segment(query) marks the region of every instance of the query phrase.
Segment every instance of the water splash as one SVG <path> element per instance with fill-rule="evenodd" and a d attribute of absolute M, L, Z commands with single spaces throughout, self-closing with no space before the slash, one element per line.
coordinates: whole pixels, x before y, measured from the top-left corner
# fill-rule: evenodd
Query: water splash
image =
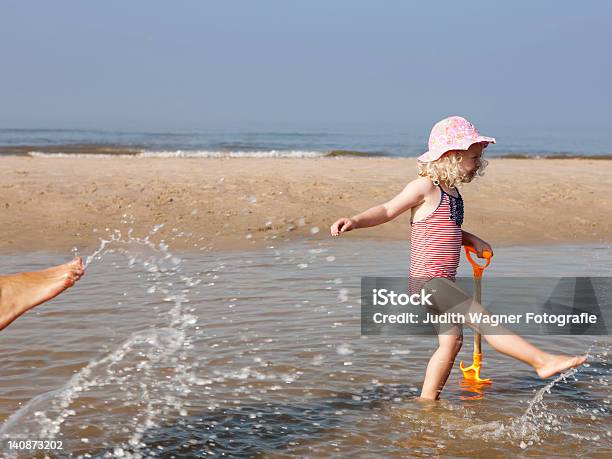
<path fill-rule="evenodd" d="M 163 313 L 165 325 L 136 332 L 110 353 L 94 360 L 74 374 L 61 388 L 41 394 L 33 398 L 7 419 L 0 428 L 0 439 L 52 439 L 61 438 L 63 426 L 78 413 L 80 422 L 94 421 L 105 411 L 101 401 L 85 404 L 83 400 L 94 399 L 87 394 L 102 389 L 121 399 L 121 410 L 130 414 L 126 417 L 123 413 L 118 424 L 104 422 L 103 438 L 127 438 L 119 447 L 126 457 L 144 457 L 142 438 L 147 430 L 158 425 L 159 421 L 175 415 L 186 415 L 185 405 L 194 376 L 194 368 L 188 361 L 186 352 L 190 347 L 190 336 L 197 319 L 185 306 L 190 300 L 191 288 L 201 282 L 183 274 L 180 258 L 173 255 L 163 240 L 155 244 L 151 239 L 164 225 L 156 225 L 143 237 L 134 236 L 133 218 L 124 215 L 123 223 L 130 226 L 122 233 L 120 229 L 107 230 L 107 236 L 100 239 L 100 246 L 84 260 L 86 266 L 103 259 L 107 254 L 116 253 L 126 256 L 128 268 L 139 266 L 144 269 L 148 282 L 152 284 L 147 290 L 147 294 L 161 296 L 172 307 Z M 114 414 L 106 412 L 105 416 L 112 418 Z M 78 257 L 78 249 L 74 248 L 73 253 Z"/>
<path fill-rule="evenodd" d="M 465 434 L 473 438 L 478 438 L 485 441 L 505 439 L 517 444 L 522 449 L 543 443 L 549 433 L 555 433 L 572 437 L 595 441 L 600 440 L 599 436 L 582 435 L 565 429 L 567 425 L 576 425 L 576 418 L 588 414 L 589 421 L 596 421 L 597 417 L 589 410 L 567 400 L 555 401 L 557 400 L 548 401 L 547 396 L 552 394 L 554 387 L 560 384 L 581 382 L 577 375 L 581 372 L 586 373 L 591 364 L 587 363 L 580 367 L 572 368 L 560 374 L 540 389 L 536 393 L 528 402 L 527 407 L 522 415 L 505 422 L 497 421 L 472 426 L 465 429 Z M 593 354 L 592 349 L 600 344 L 596 342 L 589 347 L 586 353 L 588 362 L 592 360 L 604 362 L 607 360 L 608 346 L 604 344 L 601 352 Z M 600 383 L 607 384 L 607 375 L 598 378 Z M 601 404 L 597 404 L 600 408 L 594 411 L 604 415 L 606 410 L 601 408 Z M 593 374 L 587 374 L 587 378 L 594 379 Z"/>

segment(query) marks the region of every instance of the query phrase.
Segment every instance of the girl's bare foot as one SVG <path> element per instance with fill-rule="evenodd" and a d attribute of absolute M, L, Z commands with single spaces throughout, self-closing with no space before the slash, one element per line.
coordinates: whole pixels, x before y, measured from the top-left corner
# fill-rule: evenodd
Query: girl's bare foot
<path fill-rule="evenodd" d="M 23 273 L 5 276 L 0 276 L 0 330 L 4 328 L 26 311 L 53 298 L 71 286 L 84 275 L 84 266 L 81 258 L 77 257 L 70 262 L 40 271 Z"/>
<path fill-rule="evenodd" d="M 545 358 L 542 359 L 542 363 L 536 367 L 536 371 L 541 378 L 547 378 L 551 376 L 582 364 L 586 361 L 586 356 L 579 356 L 557 355 L 548 354 Z"/>

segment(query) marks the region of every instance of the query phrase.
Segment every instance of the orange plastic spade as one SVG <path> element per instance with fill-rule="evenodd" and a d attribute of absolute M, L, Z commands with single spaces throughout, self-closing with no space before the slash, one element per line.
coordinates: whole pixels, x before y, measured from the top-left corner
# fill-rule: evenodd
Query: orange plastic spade
<path fill-rule="evenodd" d="M 489 378 L 484 379 L 480 377 L 480 373 L 482 364 L 482 353 L 475 350 L 473 354 L 473 362 L 471 366 L 465 367 L 462 361 L 460 362 L 460 366 L 462 373 L 463 371 L 464 380 L 475 383 L 480 384 L 489 384 L 493 381 Z"/>
<path fill-rule="evenodd" d="M 477 385 L 487 384 L 491 384 L 491 379 L 481 379 L 480 374 L 482 364 L 481 341 L 481 335 L 475 332 L 474 337 L 474 342 L 473 361 L 472 365 L 465 367 L 463 362 L 460 362 L 460 367 L 464 377 L 465 382 Z M 483 256 L 486 260 L 485 264 L 481 265 L 471 258 L 470 253 L 477 253 L 473 247 L 469 246 L 465 246 L 465 250 L 467 258 L 473 268 L 474 284 L 474 298 L 477 302 L 481 303 L 481 283 L 484 270 L 489 266 L 493 255 L 488 251 L 483 251 Z"/>

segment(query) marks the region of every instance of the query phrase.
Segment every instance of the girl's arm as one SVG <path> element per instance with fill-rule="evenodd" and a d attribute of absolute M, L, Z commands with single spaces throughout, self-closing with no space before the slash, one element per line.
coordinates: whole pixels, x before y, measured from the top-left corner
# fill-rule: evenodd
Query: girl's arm
<path fill-rule="evenodd" d="M 492 254 L 494 253 L 490 244 L 476 236 L 466 231 L 462 230 L 462 245 L 474 247 L 477 252 L 477 254 L 481 259 L 484 251 L 488 251 Z"/>
<path fill-rule="evenodd" d="M 387 222 L 395 218 L 407 210 L 419 204 L 424 200 L 426 195 L 433 189 L 433 183 L 427 178 L 421 177 L 411 182 L 405 187 L 403 191 L 387 202 L 373 207 L 361 213 L 350 218 L 341 218 L 334 223 L 331 228 L 331 234 L 334 236 L 344 232 L 359 228 L 373 227 Z"/>

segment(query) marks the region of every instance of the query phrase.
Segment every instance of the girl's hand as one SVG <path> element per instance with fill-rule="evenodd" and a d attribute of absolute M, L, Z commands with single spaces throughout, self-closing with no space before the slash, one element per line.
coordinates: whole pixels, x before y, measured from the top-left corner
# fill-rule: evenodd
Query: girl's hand
<path fill-rule="evenodd" d="M 341 218 L 335 222 L 331 227 L 331 236 L 337 236 L 344 232 L 350 231 L 356 228 L 355 222 L 349 218 Z"/>
<path fill-rule="evenodd" d="M 473 242 L 473 246 L 476 251 L 479 258 L 484 258 L 483 253 L 486 251 L 490 252 L 492 257 L 493 255 L 493 250 L 490 244 L 479 238 L 475 238 Z"/>

